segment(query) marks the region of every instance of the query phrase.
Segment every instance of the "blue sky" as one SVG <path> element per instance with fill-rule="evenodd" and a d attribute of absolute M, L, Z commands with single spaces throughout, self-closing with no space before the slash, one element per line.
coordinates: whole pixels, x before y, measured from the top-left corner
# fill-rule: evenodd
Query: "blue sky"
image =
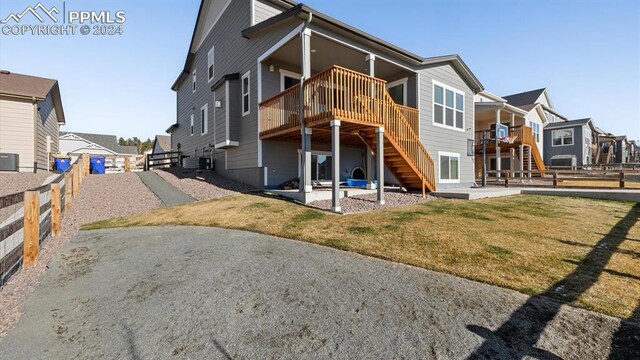
<path fill-rule="evenodd" d="M 394 3 L 387 0 L 308 0 L 307 5 L 420 55 L 429 56 L 458 53 L 488 90 L 500 96 L 543 87 L 548 88 L 556 109 L 572 118 L 592 117 L 598 126 L 608 131 L 640 140 L 640 2 L 635 0 L 519 0 L 463 0 L 437 1 L 413 0 Z M 87 0 L 66 0 L 67 10 L 127 11 L 122 36 L 0 36 L 0 69 L 59 79 L 67 121 L 66 130 L 116 134 L 125 137 L 137 136 L 143 138 L 162 133 L 175 119 L 175 95 L 169 88 L 183 67 L 199 4 L 198 0 L 165 1 Z M 9 12 L 20 11 L 38 1 L 0 0 L 0 17 L 4 19 Z M 61 6 L 62 0 L 42 0 L 43 6 Z"/>

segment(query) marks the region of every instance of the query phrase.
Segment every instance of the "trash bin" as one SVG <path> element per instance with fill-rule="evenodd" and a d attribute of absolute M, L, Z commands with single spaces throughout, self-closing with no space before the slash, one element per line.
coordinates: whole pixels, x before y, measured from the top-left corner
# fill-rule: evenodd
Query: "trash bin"
<path fill-rule="evenodd" d="M 70 166 L 71 162 L 71 158 L 67 157 L 56 157 L 55 160 L 55 172 L 58 173 L 62 173 L 67 170 Z"/>
<path fill-rule="evenodd" d="M 91 174 L 105 174 L 105 157 L 103 156 L 96 156 L 90 158 L 90 170 Z"/>

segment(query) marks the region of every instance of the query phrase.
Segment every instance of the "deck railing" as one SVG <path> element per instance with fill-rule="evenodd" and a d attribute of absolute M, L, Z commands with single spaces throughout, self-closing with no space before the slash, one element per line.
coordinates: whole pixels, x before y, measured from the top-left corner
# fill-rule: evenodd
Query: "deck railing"
<path fill-rule="evenodd" d="M 434 162 L 418 137 L 419 111 L 409 107 L 397 105 L 386 90 L 386 81 L 337 66 L 334 66 L 305 80 L 303 84 L 304 96 L 304 116 L 306 126 L 312 126 L 318 123 L 332 119 L 337 119 L 369 126 L 383 126 L 390 140 L 399 148 L 407 160 L 422 179 L 428 183 L 430 190 L 435 188 Z M 260 103 L 261 136 L 289 132 L 301 127 L 298 113 L 300 89 L 297 85 Z"/>

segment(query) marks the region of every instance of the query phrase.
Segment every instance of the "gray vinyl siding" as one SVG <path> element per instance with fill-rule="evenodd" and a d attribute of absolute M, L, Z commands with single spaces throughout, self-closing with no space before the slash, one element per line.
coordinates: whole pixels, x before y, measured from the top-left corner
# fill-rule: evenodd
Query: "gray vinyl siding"
<path fill-rule="evenodd" d="M 267 187 L 276 187 L 280 184 L 293 178 L 298 178 L 298 151 L 301 147 L 301 142 L 263 141 L 264 160 L 268 175 Z M 355 166 L 365 168 L 364 159 L 366 152 L 366 147 L 350 147 L 342 146 L 340 152 L 340 180 L 345 180 Z M 313 143 L 312 139 L 312 151 L 331 151 L 331 144 L 327 143 Z"/>
<path fill-rule="evenodd" d="M 47 135 L 52 140 L 50 150 L 51 148 L 51 154 L 57 154 L 59 151 L 59 127 L 57 118 L 57 114 L 54 107 L 51 93 L 49 93 L 44 101 L 38 102 L 39 111 L 38 116 L 37 140 L 38 142 L 37 147 L 38 153 L 37 157 L 38 165 L 38 171 L 45 171 L 49 170 L 48 165 L 49 159 L 47 151 Z"/>
<path fill-rule="evenodd" d="M 266 3 L 258 0 L 254 0 L 254 7 L 255 17 L 254 19 L 256 24 L 261 22 L 281 13 L 283 10 L 278 8 L 271 4 Z"/>
<path fill-rule="evenodd" d="M 237 134 L 239 146 L 227 150 L 225 165 L 230 169 L 238 169 L 258 167 L 258 142 L 257 58 L 299 25 L 300 21 L 288 21 L 252 39 L 246 39 L 241 36 L 241 31 L 251 25 L 251 1 L 232 1 L 196 53 L 193 65 L 197 73 L 196 93 L 192 93 L 191 70 L 177 89 L 177 118 L 178 128 L 172 133 L 172 144 L 176 149 L 179 143 L 184 156 L 212 156 L 210 145 L 214 145 L 213 130 L 204 136 L 200 136 L 200 108 L 208 102 L 210 114 L 214 106 L 211 85 L 225 74 L 238 73 L 242 76 L 250 70 L 250 114 L 243 116 L 239 113 L 232 116 L 229 120 Z M 212 46 L 215 46 L 214 78 L 211 82 L 207 82 L 207 55 Z M 189 136 L 190 115 L 195 112 L 195 136 Z M 233 107 L 235 102 L 231 98 L 228 103 Z M 240 95 L 236 106 L 240 106 Z M 215 169 L 221 169 L 218 163 Z"/>
<path fill-rule="evenodd" d="M 241 80 L 235 80 L 233 81 L 229 81 L 229 95 L 230 99 L 228 99 L 229 107 L 229 118 L 230 116 L 228 127 L 228 140 L 238 142 L 240 141 L 242 128 L 242 103 L 241 84 Z M 257 101 L 257 92 L 256 92 L 254 101 Z M 257 114 L 253 114 L 257 117 Z"/>
<path fill-rule="evenodd" d="M 474 139 L 474 109 L 473 92 L 452 66 L 447 64 L 428 67 L 420 70 L 420 138 L 434 160 L 436 177 L 436 185 L 437 189 L 456 187 L 467 187 L 472 185 L 475 180 L 473 171 L 474 167 L 474 156 L 467 156 L 467 139 Z M 464 122 L 463 131 L 459 131 L 434 125 L 433 120 L 433 80 L 450 86 L 464 93 Z M 438 183 L 440 171 L 438 151 L 460 154 L 460 183 Z"/>
<path fill-rule="evenodd" d="M 584 138 L 581 125 L 572 127 L 549 129 L 544 129 L 544 135 L 543 139 L 544 145 L 544 163 L 550 166 L 552 165 L 551 160 L 553 156 L 562 155 L 574 155 L 576 158 L 576 164 L 581 166 L 584 162 L 583 156 L 584 150 Z M 552 134 L 553 130 L 560 130 L 562 129 L 573 129 L 574 133 L 573 132 L 574 141 L 573 145 L 563 146 L 552 146 Z"/>
<path fill-rule="evenodd" d="M 227 129 L 226 124 L 226 109 L 228 105 L 226 97 L 226 83 L 220 86 L 214 91 L 215 101 L 221 103 L 221 107 L 218 107 L 213 110 L 212 115 L 215 117 L 213 118 L 214 128 L 215 144 L 218 144 L 226 140 L 226 133 Z"/>

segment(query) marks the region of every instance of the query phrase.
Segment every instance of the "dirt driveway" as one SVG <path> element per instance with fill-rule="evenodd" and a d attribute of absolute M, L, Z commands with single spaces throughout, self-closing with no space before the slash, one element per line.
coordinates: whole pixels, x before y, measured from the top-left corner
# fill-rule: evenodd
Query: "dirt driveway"
<path fill-rule="evenodd" d="M 110 358 L 114 359 L 161 358 L 353 358 L 524 358 L 604 359 L 608 357 L 612 343 L 619 344 L 617 352 L 633 356 L 638 342 L 618 339 L 621 320 L 583 310 L 561 306 L 544 299 L 532 299 L 519 293 L 450 276 L 310 244 L 239 231 L 210 228 L 166 227 L 104 230 L 79 233 L 56 257 L 31 298 L 24 306 L 24 316 L 18 326 L 0 341 L 0 352 L 12 358 Z M 533 339 L 526 336 L 510 337 L 509 331 L 495 332 L 507 323 L 517 327 L 516 333 L 525 334 L 550 312 L 556 315 Z M 640 330 L 632 325 L 630 334 Z"/>

